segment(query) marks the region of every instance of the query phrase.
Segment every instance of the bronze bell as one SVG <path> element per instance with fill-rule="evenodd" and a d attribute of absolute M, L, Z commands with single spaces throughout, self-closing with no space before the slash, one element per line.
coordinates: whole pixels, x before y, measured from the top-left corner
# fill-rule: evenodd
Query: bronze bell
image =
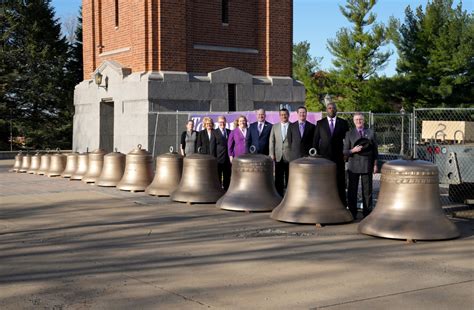
<path fill-rule="evenodd" d="M 69 178 L 74 174 L 77 169 L 78 163 L 78 153 L 74 152 L 66 154 L 66 165 L 64 170 L 61 175 L 61 177 L 65 178 Z"/>
<path fill-rule="evenodd" d="M 82 181 L 86 183 L 93 183 L 97 180 L 100 175 L 102 171 L 103 166 L 104 158 L 106 151 L 102 149 L 97 149 L 92 152 L 88 154 L 89 158 L 88 162 L 88 166 L 86 174 L 83 176 Z"/>
<path fill-rule="evenodd" d="M 96 185 L 101 186 L 112 187 L 117 185 L 120 181 L 123 176 L 125 167 L 125 154 L 118 152 L 116 148 L 114 153 L 112 152 L 104 156 L 104 160 L 103 167 L 102 171 L 99 177 L 95 183 Z"/>
<path fill-rule="evenodd" d="M 36 173 L 39 175 L 44 175 L 49 171 L 51 156 L 49 148 L 45 154 L 41 155 L 40 164 L 40 166 Z"/>
<path fill-rule="evenodd" d="M 144 191 L 148 185 L 152 182 L 153 178 L 153 160 L 151 154 L 144 149 L 143 150 L 140 144 L 137 147 L 126 155 L 126 161 L 125 170 L 122 178 L 117 185 L 117 189 L 135 192 L 138 191 Z"/>
<path fill-rule="evenodd" d="M 49 177 L 52 177 L 59 176 L 62 174 L 65 169 L 66 163 L 66 157 L 65 155 L 61 153 L 59 149 L 58 148 L 55 154 L 51 155 L 49 171 L 45 174 Z"/>
<path fill-rule="evenodd" d="M 232 171 L 230 184 L 226 194 L 217 201 L 216 206 L 221 209 L 235 211 L 249 211 L 253 212 L 266 211 L 271 211 L 283 200 L 276 190 L 273 178 L 273 160 L 268 156 L 260 154 L 246 154 L 235 158 L 232 163 Z"/>
<path fill-rule="evenodd" d="M 20 173 L 26 173 L 30 167 L 31 161 L 32 156 L 27 153 L 27 154 L 23 156 L 22 161 L 22 163 L 20 169 L 17 171 Z"/>
<path fill-rule="evenodd" d="M 280 221 L 307 224 L 322 224 L 345 223 L 354 220 L 351 214 L 342 204 L 337 193 L 336 176 L 336 164 L 329 160 L 319 157 L 313 157 L 316 151 L 312 148 L 311 153 L 312 157 L 305 157 L 290 162 L 290 169 L 288 185 L 286 193 L 282 201 L 278 207 L 272 211 L 271 218 Z"/>
<path fill-rule="evenodd" d="M 156 165 L 155 176 L 152 183 L 146 188 L 145 192 L 150 195 L 159 196 L 169 196 L 178 186 L 181 179 L 182 172 L 183 166 L 183 156 L 173 151 L 173 147 L 170 147 L 170 152 L 156 157 Z"/>
<path fill-rule="evenodd" d="M 192 203 L 214 203 L 225 193 L 219 181 L 217 171 L 217 162 L 216 158 L 210 155 L 195 153 L 184 158 L 182 177 L 176 190 L 170 194 L 173 201 Z"/>
<path fill-rule="evenodd" d="M 89 158 L 88 148 L 85 153 L 79 153 L 77 156 L 77 168 L 75 172 L 71 175 L 70 180 L 82 180 L 82 179 L 87 172 L 88 168 Z"/>
<path fill-rule="evenodd" d="M 22 151 L 18 151 L 20 152 L 15 156 L 14 166 L 8 171 L 11 172 L 18 172 L 20 169 L 22 164 L 22 160 L 23 156 Z"/>
<path fill-rule="evenodd" d="M 36 154 L 32 156 L 30 166 L 27 172 L 27 173 L 32 174 L 36 174 L 40 166 L 41 158 L 41 154 L 38 150 Z"/>
<path fill-rule="evenodd" d="M 358 226 L 359 233 L 393 239 L 422 240 L 439 240 L 457 238 L 460 234 L 457 228 L 446 216 L 441 206 L 440 200 L 438 170 L 437 166 L 427 161 L 402 159 L 388 162 L 383 165 L 382 170 L 380 190 L 376 207 Z"/>

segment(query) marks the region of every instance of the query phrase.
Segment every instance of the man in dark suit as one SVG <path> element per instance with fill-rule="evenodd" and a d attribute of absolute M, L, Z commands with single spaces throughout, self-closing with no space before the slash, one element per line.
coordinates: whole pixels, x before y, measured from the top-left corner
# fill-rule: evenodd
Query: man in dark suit
<path fill-rule="evenodd" d="M 226 191 L 228 188 L 230 183 L 231 171 L 231 166 L 230 159 L 228 153 L 228 138 L 231 131 L 228 129 L 226 129 L 226 118 L 223 116 L 218 116 L 218 128 L 213 131 L 212 136 L 210 143 L 210 154 L 217 158 L 218 166 L 218 177 L 221 183 L 221 185 Z"/>
<path fill-rule="evenodd" d="M 345 165 L 343 151 L 343 141 L 349 128 L 347 121 L 336 116 L 337 114 L 337 108 L 335 103 L 329 103 L 326 108 L 327 116 L 317 122 L 313 144 L 319 155 L 336 163 L 336 178 L 339 197 L 344 206 L 347 204 L 345 190 Z"/>
<path fill-rule="evenodd" d="M 357 216 L 357 198 L 359 178 L 361 179 L 362 186 L 363 216 L 367 216 L 372 211 L 372 174 L 377 172 L 377 165 L 378 149 L 375 134 L 371 129 L 364 127 L 364 116 L 360 113 L 356 113 L 353 117 L 355 128 L 347 132 L 345 137 L 343 154 L 348 158 L 348 174 L 349 178 L 348 191 L 348 206 L 355 220 Z"/>
<path fill-rule="evenodd" d="M 256 148 L 256 153 L 267 155 L 269 155 L 269 141 L 270 133 L 272 128 L 272 124 L 266 121 L 266 114 L 264 109 L 259 109 L 256 113 L 257 118 L 257 122 L 252 123 L 249 127 L 250 136 L 247 142 L 247 146 L 250 150 L 250 146 L 254 145 Z"/>
<path fill-rule="evenodd" d="M 303 105 L 297 109 L 298 121 L 295 122 L 289 125 L 287 136 L 288 141 L 290 148 L 290 161 L 309 155 L 309 150 L 312 148 L 313 138 L 315 130 L 315 125 L 311 123 L 306 120 L 307 114 L 307 110 Z"/>

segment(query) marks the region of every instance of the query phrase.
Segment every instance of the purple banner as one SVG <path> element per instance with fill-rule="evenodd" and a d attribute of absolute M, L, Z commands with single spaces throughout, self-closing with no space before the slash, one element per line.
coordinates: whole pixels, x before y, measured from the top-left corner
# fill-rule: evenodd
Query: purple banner
<path fill-rule="evenodd" d="M 190 119 L 194 120 L 195 130 L 199 131 L 203 129 L 203 118 L 207 116 L 207 117 L 211 117 L 214 122 L 214 128 L 218 128 L 217 118 L 220 116 L 225 116 L 227 121 L 226 129 L 234 130 L 234 122 L 238 117 L 242 115 L 246 116 L 249 125 L 254 122 L 256 122 L 256 115 L 255 111 L 242 111 L 240 112 L 217 113 L 219 112 L 212 113 L 190 114 L 189 120 Z M 273 124 L 279 122 L 279 111 L 266 111 L 266 120 Z M 308 121 L 314 124 L 323 117 L 321 112 L 308 112 L 307 117 Z M 298 117 L 296 112 L 292 112 L 290 115 L 290 122 L 294 122 L 297 121 Z"/>

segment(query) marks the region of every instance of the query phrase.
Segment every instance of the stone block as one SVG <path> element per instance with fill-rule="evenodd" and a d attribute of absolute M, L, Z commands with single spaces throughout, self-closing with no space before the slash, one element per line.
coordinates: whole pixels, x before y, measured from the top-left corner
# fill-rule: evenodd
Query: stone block
<path fill-rule="evenodd" d="M 210 79 L 211 83 L 237 84 L 252 84 L 253 76 L 245 72 L 238 69 L 231 67 L 226 68 L 211 72 L 208 75 Z"/>

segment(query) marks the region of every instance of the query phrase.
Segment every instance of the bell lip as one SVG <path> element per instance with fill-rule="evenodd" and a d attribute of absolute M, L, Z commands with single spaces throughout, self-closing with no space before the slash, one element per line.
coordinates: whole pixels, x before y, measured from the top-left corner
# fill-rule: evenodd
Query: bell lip
<path fill-rule="evenodd" d="M 217 190 L 215 192 L 201 193 L 203 192 L 198 193 L 186 191 L 182 191 L 178 189 L 172 193 L 171 193 L 170 197 L 172 201 L 186 203 L 215 203 L 226 193 L 222 189 L 221 191 Z"/>
<path fill-rule="evenodd" d="M 95 182 L 95 185 L 102 187 L 116 187 L 120 180 L 116 181 L 108 180 L 100 180 L 100 179 Z"/>
<path fill-rule="evenodd" d="M 340 220 L 329 220 L 325 219 L 308 221 L 300 220 L 296 219 L 282 218 L 277 217 L 279 216 L 275 216 L 274 217 L 273 212 L 270 217 L 271 219 L 276 220 L 282 222 L 298 224 L 310 225 L 319 224 L 332 225 L 343 224 L 347 224 L 353 222 L 354 220 L 352 216 L 348 217 L 348 219 Z"/>
<path fill-rule="evenodd" d="M 265 204 L 256 204 L 254 199 L 247 199 L 239 196 L 244 195 L 247 193 L 241 192 L 228 193 L 229 191 L 220 198 L 216 203 L 216 208 L 223 210 L 241 212 L 249 211 L 250 212 L 271 212 L 281 203 L 282 199 L 275 190 L 273 194 L 279 196 L 272 196 L 271 199 L 267 200 Z"/>
<path fill-rule="evenodd" d="M 151 189 L 147 188 L 145 191 L 145 193 L 151 196 L 162 196 L 169 197 L 174 190 L 176 190 L 176 188 L 173 188 L 169 190 L 163 189 Z"/>

